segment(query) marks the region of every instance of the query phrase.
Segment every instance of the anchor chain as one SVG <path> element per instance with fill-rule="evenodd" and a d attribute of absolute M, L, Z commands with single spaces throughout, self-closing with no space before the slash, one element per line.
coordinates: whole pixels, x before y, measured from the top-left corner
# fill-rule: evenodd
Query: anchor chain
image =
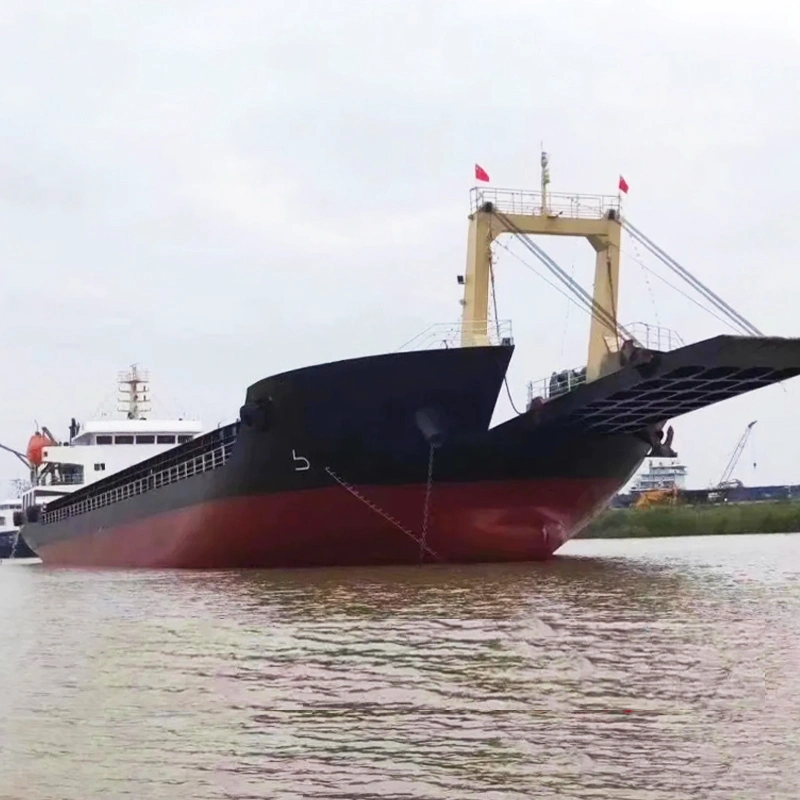
<path fill-rule="evenodd" d="M 421 562 L 423 560 L 427 537 L 430 515 L 430 504 L 433 486 L 433 474 L 435 449 L 432 444 L 429 449 L 429 454 L 428 469 L 425 498 L 424 499 L 423 514 L 422 531 L 420 541 L 420 552 L 419 557 Z"/>
<path fill-rule="evenodd" d="M 422 561 L 426 552 L 435 560 L 442 560 L 437 552 L 426 543 L 430 511 L 430 501 L 433 484 L 433 447 L 431 447 L 428 468 L 428 475 L 423 512 L 423 519 L 422 536 L 417 536 L 411 529 L 407 528 L 398 520 L 365 496 L 335 472 L 328 465 L 324 468 L 326 473 L 353 496 L 414 541 L 419 544 L 420 561 Z"/>

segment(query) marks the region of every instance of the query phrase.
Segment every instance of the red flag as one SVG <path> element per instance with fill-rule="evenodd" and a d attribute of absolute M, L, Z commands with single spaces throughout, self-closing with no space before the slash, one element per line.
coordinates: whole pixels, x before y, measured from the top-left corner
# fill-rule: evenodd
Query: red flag
<path fill-rule="evenodd" d="M 624 177 L 620 175 L 619 182 L 618 186 L 620 191 L 627 194 L 629 189 L 628 183 L 625 181 Z"/>
<path fill-rule="evenodd" d="M 475 179 L 479 181 L 488 182 L 490 181 L 489 175 L 482 167 L 475 163 Z"/>

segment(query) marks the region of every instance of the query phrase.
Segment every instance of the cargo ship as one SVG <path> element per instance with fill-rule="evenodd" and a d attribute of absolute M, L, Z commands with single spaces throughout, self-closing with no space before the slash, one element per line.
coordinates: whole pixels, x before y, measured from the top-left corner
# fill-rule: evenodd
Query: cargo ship
<path fill-rule="evenodd" d="M 135 439 L 125 439 L 135 461 L 68 490 L 63 481 L 80 443 L 43 445 L 37 470 L 48 473 L 22 497 L 21 535 L 45 564 L 121 568 L 263 568 L 541 560 L 548 558 L 604 508 L 649 456 L 673 457 L 671 419 L 800 374 L 800 339 L 763 336 L 752 327 L 745 335 L 723 335 L 689 345 L 659 347 L 616 320 L 622 228 L 640 233 L 623 218 L 621 196 L 551 195 L 544 156 L 540 191 L 475 188 L 471 191 L 466 272 L 456 277 L 464 292 L 461 321 L 445 330 L 431 329 L 431 345 L 303 367 L 267 377 L 248 387 L 235 421 L 212 430 L 183 432 L 187 439 L 140 459 Z M 506 422 L 491 424 L 515 347 L 510 325 L 489 313 L 493 285 L 492 242 L 505 233 L 517 236 L 532 250 L 534 235 L 585 237 L 596 253 L 594 293 L 581 295 L 591 315 L 586 366 L 553 373 Z M 116 436 L 159 436 L 154 427 L 129 410 L 136 432 L 84 430 L 83 448 L 100 447 L 100 437 Z M 130 393 L 137 396 L 147 387 L 132 379 Z M 83 458 L 95 468 L 110 456 Z"/>

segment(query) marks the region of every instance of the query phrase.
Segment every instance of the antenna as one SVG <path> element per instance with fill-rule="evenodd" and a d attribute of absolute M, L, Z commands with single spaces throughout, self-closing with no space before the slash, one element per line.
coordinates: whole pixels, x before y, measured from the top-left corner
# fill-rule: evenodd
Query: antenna
<path fill-rule="evenodd" d="M 547 187 L 550 182 L 549 165 L 549 154 L 543 150 L 543 144 L 540 142 L 541 154 L 540 158 L 541 168 L 541 192 L 542 204 L 541 211 L 542 215 L 547 215 L 548 211 L 547 200 Z"/>

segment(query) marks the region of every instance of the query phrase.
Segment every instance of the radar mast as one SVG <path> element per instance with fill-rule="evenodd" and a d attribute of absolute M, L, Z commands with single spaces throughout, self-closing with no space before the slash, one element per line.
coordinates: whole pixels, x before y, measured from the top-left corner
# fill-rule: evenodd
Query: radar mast
<path fill-rule="evenodd" d="M 126 418 L 132 420 L 147 419 L 143 415 L 151 411 L 150 402 L 149 373 L 138 369 L 138 364 L 133 364 L 129 371 L 120 372 L 118 376 L 118 384 L 120 393 L 118 411 L 125 414 Z"/>

